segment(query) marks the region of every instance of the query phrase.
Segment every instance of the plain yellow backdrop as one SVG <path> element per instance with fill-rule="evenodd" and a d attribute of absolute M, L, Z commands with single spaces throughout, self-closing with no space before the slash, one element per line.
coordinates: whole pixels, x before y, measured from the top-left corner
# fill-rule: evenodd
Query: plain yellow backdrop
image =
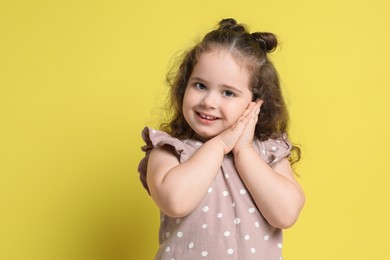
<path fill-rule="evenodd" d="M 157 248 L 158 211 L 138 181 L 137 164 L 142 157 L 140 132 L 145 125 L 157 126 L 167 90 L 164 81 L 172 57 L 190 46 L 222 18 L 233 17 L 257 31 L 271 31 L 279 36 L 281 47 L 271 56 L 279 71 L 291 116 L 291 139 L 302 146 L 303 158 L 297 168 L 308 201 L 296 225 L 285 232 L 284 259 L 300 260 L 359 259 L 390 259 L 388 247 L 390 228 L 389 189 L 390 106 L 389 51 L 390 4 L 388 0 L 357 1 L 349 0 L 312 1 L 308 0 L 244 1 L 206 1 L 202 0 L 132 1 L 43 1 L 0 0 L 0 260 L 135 260 L 152 259 Z"/>

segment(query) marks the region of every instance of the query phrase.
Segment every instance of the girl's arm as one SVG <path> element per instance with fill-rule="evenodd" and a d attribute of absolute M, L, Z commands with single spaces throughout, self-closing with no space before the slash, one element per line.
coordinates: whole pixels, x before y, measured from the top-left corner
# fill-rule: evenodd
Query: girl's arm
<path fill-rule="evenodd" d="M 221 166 L 225 154 L 230 152 L 241 135 L 248 121 L 248 112 L 245 112 L 238 122 L 232 127 L 204 143 L 187 161 L 180 163 L 171 147 L 167 146 L 159 147 L 155 148 L 150 154 L 147 170 L 147 182 L 151 196 L 162 212 L 171 217 L 181 217 L 187 215 L 194 210 L 206 193 Z M 255 103 L 251 103 L 246 110 L 251 110 Z"/>
<path fill-rule="evenodd" d="M 262 102 L 261 100 L 257 104 L 258 109 L 252 116 L 243 133 L 233 150 L 236 168 L 248 190 L 252 196 L 258 208 L 262 214 L 271 225 L 278 228 L 287 228 L 293 225 L 297 219 L 304 204 L 305 198 L 301 188 L 295 179 L 293 171 L 288 160 L 285 158 L 280 161 L 271 167 L 263 160 L 253 147 L 253 134 Z"/>
<path fill-rule="evenodd" d="M 200 202 L 204 195 L 207 191 L 220 167 L 224 156 L 224 145 L 219 138 L 214 138 L 203 144 L 192 156 L 192 157 L 183 163 L 180 163 L 171 147 L 167 146 L 159 147 L 155 148 L 151 153 L 149 158 L 147 170 L 147 182 L 151 196 L 162 212 L 171 217 L 181 217 L 189 214 Z"/>
<path fill-rule="evenodd" d="M 297 219 L 302 208 L 305 200 L 303 192 L 299 185 L 294 178 L 290 163 L 285 157 L 272 168 L 263 160 L 253 148 L 247 147 L 238 151 L 234 156 L 237 169 L 242 179 L 253 198 L 258 208 L 267 221 L 274 227 L 285 229 L 293 225 Z"/>

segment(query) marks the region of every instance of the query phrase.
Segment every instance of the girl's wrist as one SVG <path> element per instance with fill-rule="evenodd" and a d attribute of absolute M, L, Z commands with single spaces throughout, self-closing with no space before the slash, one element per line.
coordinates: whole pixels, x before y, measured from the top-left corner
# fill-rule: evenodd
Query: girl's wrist
<path fill-rule="evenodd" d="M 235 147 L 233 150 L 233 154 L 235 158 L 239 156 L 243 153 L 246 153 L 248 151 L 253 151 L 254 149 L 253 150 L 253 145 L 251 144 L 246 144 L 248 145 L 244 145 L 237 148 Z"/>
<path fill-rule="evenodd" d="M 232 149 L 229 146 L 224 140 L 221 136 L 217 135 L 219 136 L 217 136 L 213 139 L 219 140 L 217 141 L 222 145 L 220 146 L 224 149 L 223 150 L 224 155 L 228 154 Z"/>

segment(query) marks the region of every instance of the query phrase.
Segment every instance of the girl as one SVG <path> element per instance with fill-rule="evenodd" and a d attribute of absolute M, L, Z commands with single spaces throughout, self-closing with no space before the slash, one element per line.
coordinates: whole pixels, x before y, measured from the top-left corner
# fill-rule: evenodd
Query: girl
<path fill-rule="evenodd" d="M 291 145 L 286 136 L 288 116 L 285 103 L 282 96 L 277 73 L 267 54 L 277 47 L 276 37 L 270 33 L 249 33 L 245 27 L 232 19 L 224 19 L 219 24 L 219 28 L 208 33 L 203 40 L 186 54 L 171 83 L 171 105 L 173 113 L 170 121 L 162 126 L 162 131 L 145 128 L 142 134 L 146 144 L 142 149 L 146 154 L 138 168 L 142 182 L 161 211 L 161 221 L 159 237 L 160 246 L 155 259 L 268 259 L 281 259 L 282 229 L 290 227 L 296 221 L 304 203 L 304 195 L 294 176 L 290 163 L 299 160 L 299 148 Z"/>

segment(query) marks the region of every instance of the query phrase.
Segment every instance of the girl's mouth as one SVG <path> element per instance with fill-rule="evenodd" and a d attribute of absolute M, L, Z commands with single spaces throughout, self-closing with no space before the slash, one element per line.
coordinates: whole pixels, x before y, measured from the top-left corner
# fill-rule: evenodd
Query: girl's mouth
<path fill-rule="evenodd" d="M 215 120 L 220 119 L 217 117 L 213 116 L 200 113 L 197 112 L 196 114 L 203 119 L 212 121 Z"/>

